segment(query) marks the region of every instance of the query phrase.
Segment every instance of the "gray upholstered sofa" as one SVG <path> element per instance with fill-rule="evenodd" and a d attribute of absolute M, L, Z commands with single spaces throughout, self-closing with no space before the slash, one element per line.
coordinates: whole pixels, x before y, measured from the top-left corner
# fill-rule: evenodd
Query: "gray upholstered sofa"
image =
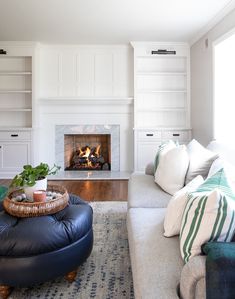
<path fill-rule="evenodd" d="M 166 208 L 171 196 L 158 187 L 154 181 L 153 174 L 148 168 L 148 174 L 132 174 L 129 183 L 128 214 L 127 221 L 129 243 L 135 295 L 135 299 L 172 299 L 179 298 L 178 293 L 178 287 L 180 283 L 181 298 L 186 299 L 205 299 L 205 257 L 201 256 L 192 258 L 185 266 L 180 255 L 179 237 L 167 238 L 163 236 L 163 225 Z"/>
<path fill-rule="evenodd" d="M 179 240 L 178 236 L 170 238 L 163 237 L 163 224 L 167 206 L 171 196 L 165 192 L 154 182 L 153 173 L 153 163 L 146 167 L 146 174 L 132 174 L 129 183 L 128 210 L 127 223 L 130 252 L 135 294 L 135 299 L 173 299 L 177 298 L 188 299 L 206 299 L 205 278 L 205 256 L 199 256 L 191 258 L 188 263 L 184 265 L 180 252 Z M 212 141 L 207 148 L 219 154 L 220 158 L 227 161 L 230 165 L 235 166 L 235 148 L 215 141 Z"/>

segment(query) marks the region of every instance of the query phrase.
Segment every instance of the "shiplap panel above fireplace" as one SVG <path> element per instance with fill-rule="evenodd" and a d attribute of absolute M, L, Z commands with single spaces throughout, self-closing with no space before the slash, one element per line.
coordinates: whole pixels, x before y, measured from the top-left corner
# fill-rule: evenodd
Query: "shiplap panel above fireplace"
<path fill-rule="evenodd" d="M 133 96 L 133 50 L 128 46 L 74 46 L 42 45 L 40 48 L 40 59 L 39 63 L 40 67 L 40 79 L 39 98 L 49 98 L 72 97 L 76 98 L 91 97 L 107 97 L 111 98 L 120 97 L 127 98 Z"/>

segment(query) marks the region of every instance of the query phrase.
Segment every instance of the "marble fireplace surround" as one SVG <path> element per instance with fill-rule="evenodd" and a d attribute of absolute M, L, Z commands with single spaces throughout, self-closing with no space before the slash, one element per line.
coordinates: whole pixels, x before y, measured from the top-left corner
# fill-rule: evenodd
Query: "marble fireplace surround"
<path fill-rule="evenodd" d="M 111 171 L 120 171 L 120 125 L 55 125 L 55 156 L 56 164 L 64 168 L 64 135 L 67 134 L 110 134 L 111 136 Z"/>

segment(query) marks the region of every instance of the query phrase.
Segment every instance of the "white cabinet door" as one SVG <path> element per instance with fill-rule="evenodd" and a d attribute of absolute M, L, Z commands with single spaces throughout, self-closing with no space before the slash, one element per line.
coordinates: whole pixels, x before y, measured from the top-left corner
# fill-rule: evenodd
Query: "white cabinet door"
<path fill-rule="evenodd" d="M 11 173 L 13 174 L 18 172 L 22 170 L 23 165 L 31 163 L 30 158 L 30 142 L 1 142 L 0 140 L 0 155 L 1 159 L 0 164 L 0 172 L 3 173 Z"/>
<path fill-rule="evenodd" d="M 137 147 L 137 171 L 144 171 L 147 164 L 154 161 L 155 156 L 158 148 L 161 143 L 159 142 L 138 142 Z"/>

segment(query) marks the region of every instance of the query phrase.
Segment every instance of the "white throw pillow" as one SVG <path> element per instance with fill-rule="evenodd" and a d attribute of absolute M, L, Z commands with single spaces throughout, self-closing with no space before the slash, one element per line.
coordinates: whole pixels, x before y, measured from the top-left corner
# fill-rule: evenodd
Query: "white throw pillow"
<path fill-rule="evenodd" d="M 201 246 L 207 242 L 214 241 L 230 242 L 233 236 L 235 228 L 235 198 L 231 188 L 229 185 L 223 169 L 222 169 L 205 181 L 196 191 L 189 194 L 187 203 L 184 212 L 181 226 L 180 239 L 180 248 L 182 257 L 186 263 L 192 257 L 201 254 Z"/>
<path fill-rule="evenodd" d="M 187 201 L 187 197 L 188 193 L 195 191 L 204 181 L 203 177 L 201 176 L 197 176 L 183 188 L 174 194 L 167 207 L 167 209 L 164 221 L 164 236 L 167 237 L 171 237 L 177 235 L 179 235 L 181 226 L 182 219 L 184 211 Z"/>
<path fill-rule="evenodd" d="M 155 157 L 154 164 L 154 175 L 158 167 L 159 163 L 160 160 L 162 155 L 163 155 L 168 151 L 177 146 L 175 142 L 171 140 L 167 141 L 163 143 L 159 146 Z"/>
<path fill-rule="evenodd" d="M 187 146 L 190 162 L 189 161 L 189 166 L 185 182 L 186 184 L 192 180 L 192 179 L 198 175 L 202 175 L 204 179 L 205 178 L 207 177 L 210 167 L 214 160 L 218 158 L 218 155 L 215 153 L 210 151 L 204 147 L 198 142 L 194 139 L 187 145 Z"/>
<path fill-rule="evenodd" d="M 158 167 L 155 174 L 155 182 L 164 190 L 168 193 L 172 195 L 179 190 L 184 186 L 185 177 L 188 167 L 189 159 L 186 147 L 182 145 L 172 149 L 161 155 L 159 162 Z"/>

